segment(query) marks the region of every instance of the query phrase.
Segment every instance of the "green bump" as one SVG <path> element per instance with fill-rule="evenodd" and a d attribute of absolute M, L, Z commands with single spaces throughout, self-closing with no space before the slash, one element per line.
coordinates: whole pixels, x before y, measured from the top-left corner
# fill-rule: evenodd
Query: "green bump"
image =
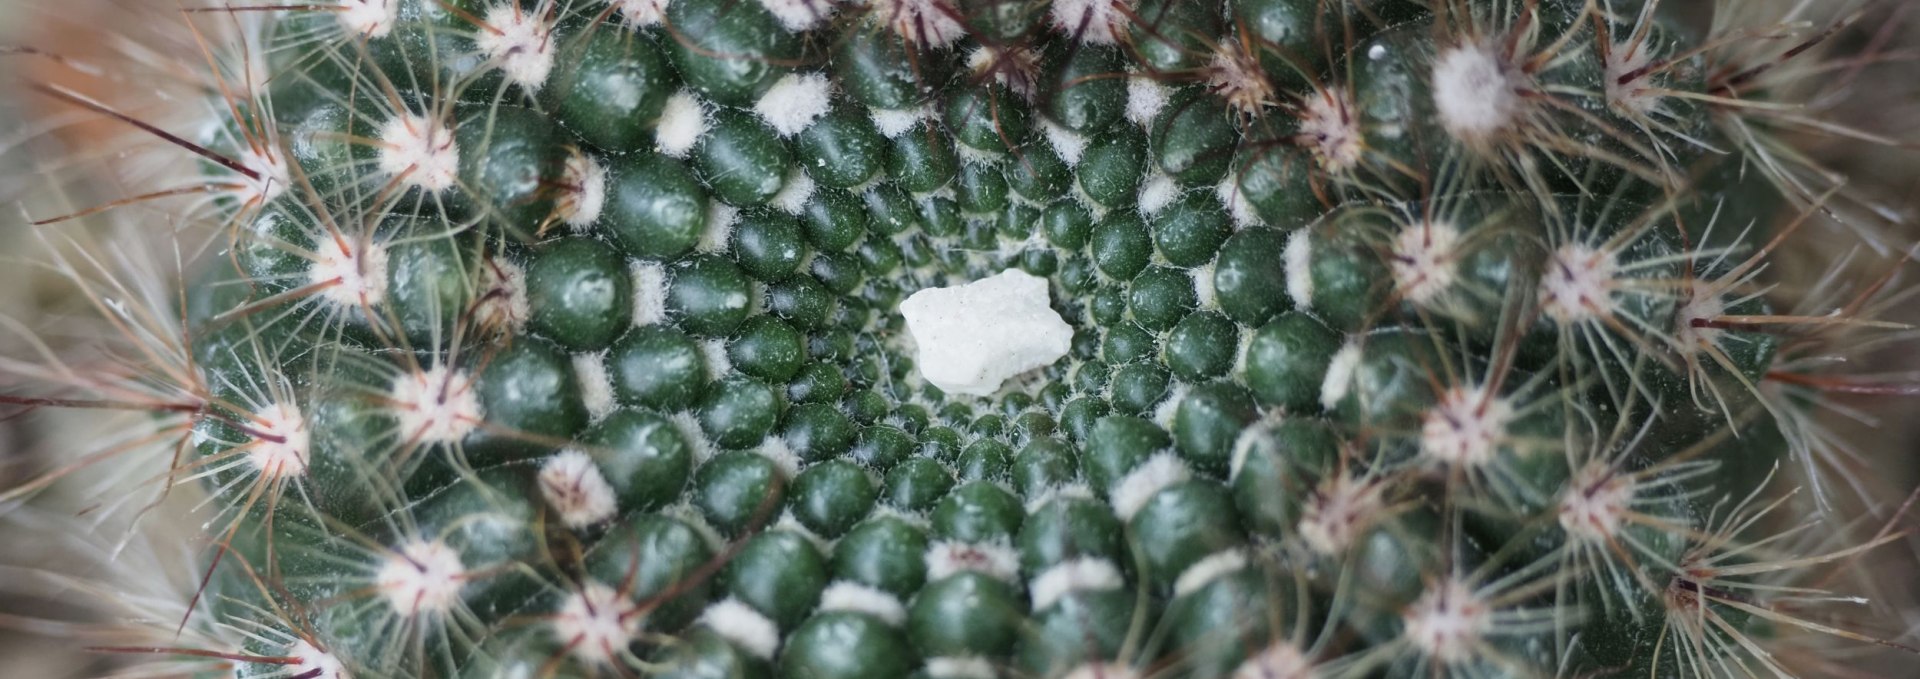
<path fill-rule="evenodd" d="M 530 329 L 572 350 L 597 350 L 610 346 L 630 325 L 633 309 L 633 288 L 624 259 L 603 243 L 592 239 L 573 237 L 542 244 L 527 261 L 526 274 L 528 321 Z"/>

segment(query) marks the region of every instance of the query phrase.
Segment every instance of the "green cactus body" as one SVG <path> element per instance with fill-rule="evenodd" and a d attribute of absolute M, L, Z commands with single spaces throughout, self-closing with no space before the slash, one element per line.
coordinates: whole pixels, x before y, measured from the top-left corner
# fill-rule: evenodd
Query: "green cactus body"
<path fill-rule="evenodd" d="M 825 0 L 341 0 L 332 12 L 274 9 L 263 43 L 275 75 L 244 111 L 270 127 L 291 184 L 226 207 L 236 254 L 205 265 L 229 292 L 188 308 L 200 378 L 230 392 L 195 412 L 195 467 L 220 507 L 222 552 L 190 624 L 264 630 L 234 666 L 241 677 L 624 676 L 832 679 L 1284 677 L 1787 676 L 1788 662 L 1765 654 L 1774 636 L 1811 631 L 1763 603 L 1792 560 L 1745 553 L 1753 510 L 1717 508 L 1763 488 L 1765 468 L 1803 450 L 1773 425 L 1795 406 L 1769 392 L 1799 326 L 1774 331 L 1768 241 L 1786 220 L 1708 227 L 1724 196 L 1757 217 L 1791 211 L 1763 177 L 1716 169 L 1708 192 L 1685 175 L 1742 163 L 1716 104 L 1712 41 L 1637 3 L 1284 0 L 1177 1 Z M 979 397 L 945 392 L 926 380 L 899 305 L 917 291 L 975 281 L 1012 268 L 1042 277 L 1073 338 L 1066 356 Z"/>

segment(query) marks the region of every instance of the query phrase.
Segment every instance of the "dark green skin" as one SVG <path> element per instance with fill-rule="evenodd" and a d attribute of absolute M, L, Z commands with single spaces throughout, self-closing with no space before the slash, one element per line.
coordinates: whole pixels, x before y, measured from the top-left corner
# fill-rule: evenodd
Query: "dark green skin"
<path fill-rule="evenodd" d="M 1124 281 L 1130 280 L 1141 272 L 1149 263 L 1152 251 L 1151 238 L 1143 222 L 1134 214 L 1110 215 L 1099 221 L 1093 232 L 1090 246 L 1093 259 L 1100 272 L 1113 279 Z"/>
<path fill-rule="evenodd" d="M 925 53 L 916 54 L 910 43 L 894 32 L 883 27 L 876 26 L 850 32 L 838 46 L 830 62 L 838 81 L 859 102 L 871 108 L 887 110 L 909 109 L 925 101 L 933 92 L 932 84 L 943 82 L 947 61 Z"/>
<path fill-rule="evenodd" d="M 706 360 L 696 340 L 676 329 L 662 324 L 631 329 L 611 347 L 605 362 L 616 397 L 622 403 L 662 410 L 680 410 L 690 408 L 706 391 L 708 378 Z"/>
<path fill-rule="evenodd" d="M 939 502 L 930 515 L 933 535 L 940 538 L 971 543 L 998 541 L 1010 541 L 1018 532 L 1024 513 L 1019 499 L 991 482 L 975 481 L 960 485 Z"/>
<path fill-rule="evenodd" d="M 1184 381 L 1197 382 L 1224 376 L 1232 369 L 1239 338 L 1239 328 L 1223 314 L 1210 311 L 1198 311 L 1188 315 L 1173 326 L 1165 343 L 1164 356 L 1168 367 L 1174 375 Z"/>
<path fill-rule="evenodd" d="M 908 608 L 907 629 L 913 644 L 923 657 L 968 656 L 998 657 L 1010 654 L 1019 637 L 1026 606 L 1015 589 L 1004 582 L 979 573 L 963 572 L 929 584 L 914 597 Z"/>
<path fill-rule="evenodd" d="M 1182 397 L 1176 407 L 1172 431 L 1176 447 L 1184 459 L 1197 471 L 1219 478 L 1226 477 L 1234 447 L 1242 431 L 1260 417 L 1253 397 L 1244 387 L 1228 382 L 1217 382 L 1195 386 Z"/>
<path fill-rule="evenodd" d="M 1009 446 L 993 438 L 1003 433 L 1004 419 L 997 415 L 986 415 L 975 420 L 974 435 L 982 437 L 963 450 L 955 465 L 958 477 L 963 481 L 1005 481 L 1008 476 L 1013 452 Z"/>
<path fill-rule="evenodd" d="M 697 243 L 706 226 L 709 207 L 707 191 L 680 162 L 668 157 L 649 153 L 636 153 L 621 159 L 609 168 L 607 201 L 601 221 L 618 247 L 628 255 L 653 260 L 670 260 L 690 252 Z"/>
<path fill-rule="evenodd" d="M 891 468 L 885 478 L 884 498 L 889 505 L 904 510 L 924 510 L 933 506 L 955 483 L 952 473 L 936 461 L 922 457 L 914 457 L 906 460 Z"/>
<path fill-rule="evenodd" d="M 831 538 L 843 534 L 862 518 L 873 505 L 880 491 L 862 468 L 849 462 L 835 460 L 819 463 L 808 467 L 795 477 L 788 504 L 795 516 L 806 527 L 823 536 Z"/>
<path fill-rule="evenodd" d="M 784 402 L 776 391 L 762 382 L 745 377 L 731 377 L 714 384 L 700 408 L 698 413 L 703 432 L 716 444 L 724 448 L 738 449 L 757 445 L 772 431 L 784 408 Z"/>
<path fill-rule="evenodd" d="M 907 675 L 913 664 L 913 654 L 907 639 L 898 631 L 875 618 L 862 613 L 836 611 L 818 613 L 804 623 L 788 638 L 780 659 L 780 668 L 784 676 L 794 679 L 893 679 Z"/>
<path fill-rule="evenodd" d="M 912 455 L 917 442 L 912 434 L 898 427 L 882 424 L 876 424 L 863 429 L 851 453 L 851 459 L 869 468 L 883 471 L 889 470 Z"/>
<path fill-rule="evenodd" d="M 1155 495 L 1129 521 L 1135 552 L 1144 562 L 1146 576 L 1162 588 L 1170 587 L 1180 574 L 1206 556 L 1242 545 L 1245 539 L 1231 498 L 1226 489 L 1212 481 L 1195 479 L 1165 488 Z"/>
<path fill-rule="evenodd" d="M 1038 508 L 1025 519 L 1017 541 L 1023 571 L 1036 574 L 1050 567 L 1078 558 L 1101 558 L 1125 568 L 1129 557 L 1126 550 L 1123 525 L 1105 504 L 1087 498 L 1055 498 Z"/>
<path fill-rule="evenodd" d="M 545 243 L 536 248 L 526 263 L 526 277 L 529 329 L 574 351 L 592 351 L 607 348 L 631 325 L 633 306 L 633 291 L 625 260 L 604 243 L 590 238 L 572 237 Z"/>
<path fill-rule="evenodd" d="M 706 186 L 712 190 L 715 197 L 731 204 L 745 206 L 762 204 L 778 193 L 786 180 L 787 168 L 793 164 L 784 144 L 773 129 L 752 114 L 739 110 L 721 109 L 711 113 L 707 131 L 692 151 L 688 163 Z"/>
<path fill-rule="evenodd" d="M 670 314 L 682 329 L 701 335 L 722 336 L 735 332 L 748 317 L 752 291 L 749 278 L 741 268 L 729 261 L 713 257 L 697 257 L 680 261 L 669 269 L 669 285 L 666 302 Z"/>
<path fill-rule="evenodd" d="M 692 496 L 707 522 L 726 535 L 737 535 L 770 522 L 782 508 L 786 484 L 785 478 L 772 460 L 750 451 L 734 451 L 720 454 L 703 464 L 695 477 Z"/>
<path fill-rule="evenodd" d="M 1302 498 L 1310 496 L 1315 484 L 1329 471 L 1337 456 L 1340 443 L 1337 432 L 1324 421 L 1301 418 L 1290 418 L 1271 428 L 1264 428 L 1250 440 L 1247 451 L 1230 479 L 1235 504 L 1249 532 L 1271 538 L 1279 538 L 1293 534 L 1301 516 Z"/>
<path fill-rule="evenodd" d="M 787 414 L 782 436 L 791 450 L 803 459 L 811 462 L 834 458 L 850 450 L 855 442 L 857 431 L 854 424 L 836 404 L 820 403 L 795 405 Z"/>
<path fill-rule="evenodd" d="M 1184 195 L 1150 218 L 1149 223 L 1156 250 L 1172 265 L 1184 267 L 1195 267 L 1211 262 L 1219 248 L 1233 232 L 1232 223 L 1216 197 L 1204 192 L 1192 192 Z"/>
<path fill-rule="evenodd" d="M 1121 126 L 1090 140 L 1077 167 L 1076 181 L 1079 189 L 1097 204 L 1110 209 L 1121 209 L 1134 205 L 1137 198 L 1137 191 L 1143 177 L 1148 154 L 1148 141 L 1144 134 L 1128 126 Z"/>
<path fill-rule="evenodd" d="M 1233 123 L 1233 115 L 1219 99 L 1203 92 L 1190 91 L 1174 96 L 1150 127 L 1152 153 L 1158 167 L 1182 186 L 1192 187 L 1215 184 L 1224 176 L 1231 162 L 1240 134 Z"/>
<path fill-rule="evenodd" d="M 1283 263 L 1287 235 L 1275 230 L 1254 227 L 1237 233 L 1223 244 L 1215 261 L 1213 280 L 1216 299 L 1223 313 L 1234 320 L 1247 325 L 1259 325 L 1292 306 L 1287 291 Z"/>
<path fill-rule="evenodd" d="M 1056 43 L 1046 58 L 1045 95 L 1040 107 L 1052 122 L 1083 136 L 1091 136 L 1106 130 L 1123 116 L 1127 101 L 1126 81 L 1124 76 L 1126 61 L 1121 48 L 1111 46 L 1085 45 L 1062 40 Z"/>
<path fill-rule="evenodd" d="M 875 516 L 857 525 L 836 543 L 832 557 L 832 570 L 834 579 L 850 581 L 887 592 L 904 600 L 920 589 L 925 580 L 925 566 L 924 555 L 929 543 L 924 532 L 901 518 L 890 516 Z"/>
<path fill-rule="evenodd" d="M 948 184 L 959 170 L 959 162 L 949 139 L 933 125 L 924 123 L 907 130 L 890 140 L 890 152 L 887 159 L 889 176 L 903 189 L 917 193 L 931 192 Z"/>
<path fill-rule="evenodd" d="M 649 38 L 620 31 L 593 31 L 586 39 L 566 44 L 543 96 L 551 105 L 561 123 L 574 135 L 602 149 L 618 153 L 644 150 L 651 141 L 653 130 L 676 81 L 658 47 Z"/>
<path fill-rule="evenodd" d="M 768 662 L 732 645 L 720 635 L 702 626 L 697 626 L 682 637 L 678 643 L 664 647 L 660 656 L 649 659 L 660 667 L 657 676 L 663 679 L 765 679 L 774 675 Z"/>
<path fill-rule="evenodd" d="M 729 595 L 763 613 L 783 629 L 790 629 L 800 623 L 814 607 L 828 580 L 828 562 L 805 536 L 786 530 L 771 530 L 752 537 L 733 557 L 719 575 L 718 586 Z"/>
<path fill-rule="evenodd" d="M 1186 658 L 1196 676 L 1227 676 L 1248 657 L 1264 649 L 1276 637 L 1275 621 L 1289 619 L 1293 605 L 1285 593 L 1291 582 L 1248 568 L 1218 577 L 1203 587 L 1170 602 L 1165 619 L 1171 630 L 1171 642 L 1176 648 L 1191 649 Z"/>
<path fill-rule="evenodd" d="M 558 345 L 533 337 L 521 337 L 505 348 L 490 354 L 474 385 L 487 426 L 475 430 L 465 446 L 470 462 L 477 467 L 489 462 L 530 457 L 548 448 L 546 441 L 569 439 L 586 426 L 588 417 L 570 358 Z"/>
<path fill-rule="evenodd" d="M 692 448 L 677 427 L 663 415 L 641 410 L 621 410 L 611 413 L 581 434 L 582 448 L 592 457 L 602 474 L 619 498 L 619 506 L 624 509 L 654 510 L 677 501 L 685 488 L 693 466 Z"/>
<path fill-rule="evenodd" d="M 678 630 L 691 622 L 708 600 L 712 581 L 697 576 L 714 556 L 696 528 L 680 520 L 657 514 L 638 514 L 615 525 L 586 555 L 587 572 L 594 578 L 635 600 L 645 600 L 656 595 L 664 596 L 646 617 L 650 627 L 663 630 Z"/>
<path fill-rule="evenodd" d="M 828 188 L 821 188 L 816 190 L 801 214 L 801 221 L 810 242 L 818 249 L 833 252 L 844 251 L 862 240 L 866 235 L 870 218 L 863 198 L 844 191 Z"/>
<path fill-rule="evenodd" d="M 1027 110 L 1020 97 L 997 85 L 960 87 L 949 93 L 943 112 L 947 127 L 958 142 L 986 154 L 997 155 L 1005 154 L 1027 136 L 1029 123 Z"/>
<path fill-rule="evenodd" d="M 1136 362 L 1118 367 L 1112 376 L 1109 388 L 1109 400 L 1116 412 L 1143 415 L 1155 408 L 1169 393 L 1170 375 L 1166 370 L 1152 363 Z"/>
<path fill-rule="evenodd" d="M 1291 311 L 1281 314 L 1255 332 L 1249 343 L 1243 380 L 1261 401 L 1270 406 L 1284 407 L 1295 412 L 1311 412 L 1319 407 L 1320 391 L 1330 361 L 1341 345 L 1341 336 L 1310 315 Z"/>
<path fill-rule="evenodd" d="M 552 212 L 550 184 L 558 183 L 565 160 L 565 147 L 558 128 L 546 116 L 528 109 L 504 105 L 475 107 L 463 111 L 453 133 L 459 152 L 457 205 L 509 232 L 523 235 L 531 231 L 527 226 L 538 223 Z"/>
<path fill-rule="evenodd" d="M 1067 595 L 1046 610 L 1036 612 L 1030 626 L 1033 631 L 1022 640 L 1017 653 L 1019 665 L 1036 676 L 1058 676 L 1086 663 L 1115 661 L 1129 636 L 1129 621 L 1135 618 L 1136 596 L 1125 587 L 1116 590 L 1082 591 Z"/>
<path fill-rule="evenodd" d="M 805 336 L 777 318 L 765 315 L 751 316 L 733 336 L 727 346 L 728 357 L 735 370 L 770 383 L 786 382 L 798 375 L 804 364 Z"/>
<path fill-rule="evenodd" d="M 669 3 L 666 18 L 675 31 L 675 38 L 666 42 L 668 56 L 685 82 L 714 101 L 732 106 L 749 106 L 791 68 L 801 55 L 801 37 L 784 30 L 773 16 L 757 3 L 695 3 Z"/>
<path fill-rule="evenodd" d="M 434 333 L 450 331 L 472 305 L 478 294 L 472 272 L 478 269 L 480 254 L 471 241 L 456 238 L 409 242 L 388 249 L 387 292 L 388 303 L 408 337 L 416 341 L 431 341 Z"/>
<path fill-rule="evenodd" d="M 1123 415 L 1111 415 L 1098 419 L 1094 424 L 1083 450 L 1082 466 L 1089 479 L 1097 489 L 1110 488 L 1154 453 L 1172 447 L 1172 439 L 1165 431 L 1146 419 Z"/>
<path fill-rule="evenodd" d="M 1154 266 L 1144 270 L 1132 280 L 1128 287 L 1129 307 L 1135 320 L 1143 327 L 1151 331 L 1162 332 L 1169 330 L 1198 305 L 1192 276 L 1183 270 Z"/>
<path fill-rule="evenodd" d="M 795 160 L 820 185 L 839 188 L 850 188 L 861 184 L 885 171 L 889 145 L 866 116 L 846 107 L 839 107 L 832 110 L 801 132 L 794 140 Z"/>

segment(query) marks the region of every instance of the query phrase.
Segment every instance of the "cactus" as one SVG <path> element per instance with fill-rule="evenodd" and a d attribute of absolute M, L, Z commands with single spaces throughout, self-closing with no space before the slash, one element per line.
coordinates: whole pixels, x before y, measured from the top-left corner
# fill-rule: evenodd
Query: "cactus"
<path fill-rule="evenodd" d="M 1833 117 L 1831 77 L 1879 57 L 1846 16 L 1829 24 L 1726 1 L 1703 23 L 1656 2 L 1549 0 L 326 0 L 309 5 L 199 5 L 161 17 L 195 48 L 171 71 L 191 84 L 158 114 L 33 80 L 39 99 L 132 129 L 144 150 L 197 173 L 188 188 L 105 196 L 99 208 L 38 216 L 63 272 L 102 318 L 108 365 L 63 362 L 63 349 L 4 362 L 8 404 L 138 412 L 125 432 L 100 435 L 0 499 L 15 505 L 103 466 L 118 468 L 114 505 L 150 523 L 188 516 L 202 528 L 182 600 L 104 646 L 153 672 L 262 678 L 619 676 L 845 678 L 1829 676 L 1871 650 L 1899 649 L 1901 602 L 1846 574 L 1903 534 L 1903 508 L 1872 484 L 1871 464 L 1822 419 L 1845 395 L 1911 393 L 1898 379 L 1848 362 L 1908 337 L 1889 314 L 1902 302 L 1903 222 L 1819 160 L 1834 143 L 1901 144 Z M 941 392 L 898 309 L 915 292 L 984 279 L 1013 268 L 1040 278 L 1073 337 L 1065 356 L 981 396 Z M 146 246 L 112 247 L 72 219 L 146 220 Z M 78 65 L 38 48 L 13 57 Z"/>

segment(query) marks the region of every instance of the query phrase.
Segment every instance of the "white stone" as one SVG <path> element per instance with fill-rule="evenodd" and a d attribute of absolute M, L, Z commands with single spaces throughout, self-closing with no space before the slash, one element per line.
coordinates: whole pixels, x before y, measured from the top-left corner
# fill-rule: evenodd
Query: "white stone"
<path fill-rule="evenodd" d="M 900 309 L 917 349 L 916 365 L 925 379 L 948 393 L 987 395 L 996 392 L 1007 378 L 1051 364 L 1069 352 L 1073 330 L 1050 306 L 1047 280 L 1011 268 L 1001 274 L 960 286 L 920 290 L 901 303 Z"/>

